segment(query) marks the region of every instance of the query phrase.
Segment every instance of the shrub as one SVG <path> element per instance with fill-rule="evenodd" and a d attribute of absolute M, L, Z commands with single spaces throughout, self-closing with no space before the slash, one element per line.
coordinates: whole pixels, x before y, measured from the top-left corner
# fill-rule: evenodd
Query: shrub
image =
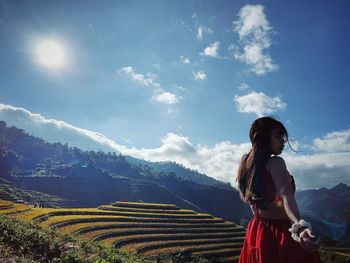
<path fill-rule="evenodd" d="M 103 247 L 95 243 L 76 240 L 72 235 L 66 235 L 62 236 L 51 229 L 44 229 L 39 225 L 32 223 L 28 224 L 6 217 L 0 216 L 0 242 L 8 245 L 20 255 L 27 256 L 39 261 L 39 262 L 62 263 L 106 263 L 104 262 L 113 263 L 133 263 L 150 262 L 137 255 L 122 252 L 114 249 Z"/>

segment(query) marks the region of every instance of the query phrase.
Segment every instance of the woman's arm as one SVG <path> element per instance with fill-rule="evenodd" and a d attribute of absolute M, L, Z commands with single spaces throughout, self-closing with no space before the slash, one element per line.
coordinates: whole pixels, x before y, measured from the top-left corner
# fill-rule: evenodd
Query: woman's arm
<path fill-rule="evenodd" d="M 268 164 L 268 168 L 270 171 L 271 177 L 276 189 L 276 194 L 281 196 L 284 205 L 285 211 L 292 224 L 297 224 L 300 220 L 300 213 L 291 184 L 291 177 L 287 169 L 283 158 L 277 156 L 270 159 Z M 310 251 L 313 251 L 319 247 L 318 243 L 313 241 L 317 240 L 317 237 L 315 236 L 310 228 L 300 228 L 297 234 L 300 238 L 300 243 L 303 248 Z"/>
<path fill-rule="evenodd" d="M 300 213 L 291 184 L 291 177 L 287 169 L 283 158 L 275 156 L 271 158 L 268 164 L 268 168 L 270 172 L 272 180 L 275 186 L 277 195 L 281 196 L 286 213 L 288 217 L 293 224 L 299 222 L 300 218 Z"/>

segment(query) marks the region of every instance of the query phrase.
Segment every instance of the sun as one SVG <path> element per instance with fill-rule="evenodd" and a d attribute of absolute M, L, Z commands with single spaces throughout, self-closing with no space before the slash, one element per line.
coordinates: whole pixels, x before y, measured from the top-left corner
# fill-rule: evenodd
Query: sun
<path fill-rule="evenodd" d="M 37 59 L 40 65 L 41 65 L 49 69 L 59 69 L 63 68 L 66 64 L 66 56 L 65 51 L 61 43 L 57 41 L 51 40 L 46 40 L 39 42 L 36 46 L 35 51 Z"/>

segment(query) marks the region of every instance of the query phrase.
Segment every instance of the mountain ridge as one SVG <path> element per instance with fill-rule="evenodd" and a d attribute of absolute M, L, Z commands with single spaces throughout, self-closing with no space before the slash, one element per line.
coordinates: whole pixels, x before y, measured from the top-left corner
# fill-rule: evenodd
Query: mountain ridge
<path fill-rule="evenodd" d="M 350 186 L 343 183 L 340 183 L 331 188 L 325 188 L 296 191 L 296 198 L 300 209 L 303 215 L 307 215 L 325 224 L 325 229 L 327 226 L 330 232 L 328 236 L 335 240 L 342 240 L 343 243 L 350 245 Z"/>
<path fill-rule="evenodd" d="M 127 157 L 120 154 L 89 151 L 83 151 L 75 147 L 71 148 L 67 144 L 55 143 L 49 143 L 39 138 L 26 134 L 24 130 L 13 127 L 7 127 L 5 122 L 0 122 L 0 145 L 2 154 L 0 157 L 1 177 L 9 181 L 18 188 L 30 189 L 62 197 L 72 206 L 94 206 L 118 200 L 140 201 L 176 203 L 181 206 L 196 210 L 200 209 L 231 221 L 240 222 L 241 217 L 250 217 L 250 209 L 241 201 L 237 190 L 227 184 L 218 182 L 214 179 L 207 178 L 204 184 L 196 182 L 195 178 L 206 178 L 205 176 L 174 163 L 161 164 L 150 163 L 147 167 L 128 162 Z M 186 172 L 183 177 L 181 173 L 170 171 L 169 166 L 178 167 L 179 172 Z M 194 178 L 189 177 L 191 173 L 196 174 Z M 223 204 L 218 208 L 217 203 Z"/>

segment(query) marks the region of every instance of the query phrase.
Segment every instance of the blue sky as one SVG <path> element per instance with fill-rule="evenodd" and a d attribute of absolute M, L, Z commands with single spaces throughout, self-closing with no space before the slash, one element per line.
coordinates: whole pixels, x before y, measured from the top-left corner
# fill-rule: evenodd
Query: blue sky
<path fill-rule="evenodd" d="M 250 124 L 260 115 L 274 115 L 284 122 L 299 153 L 287 152 L 285 156 L 292 173 L 298 173 L 301 188 L 332 186 L 339 182 L 350 183 L 349 103 L 350 33 L 348 29 L 350 5 L 348 1 L 134 1 L 6 1 L 0 0 L 0 69 L 2 82 L 0 96 L 0 118 L 50 140 L 62 140 L 86 148 L 110 149 L 149 160 L 174 160 L 221 180 L 234 183 L 234 173 L 240 155 L 249 149 L 248 133 Z M 51 42 L 51 48 L 43 47 Z M 325 160 L 333 163 L 325 165 Z"/>

